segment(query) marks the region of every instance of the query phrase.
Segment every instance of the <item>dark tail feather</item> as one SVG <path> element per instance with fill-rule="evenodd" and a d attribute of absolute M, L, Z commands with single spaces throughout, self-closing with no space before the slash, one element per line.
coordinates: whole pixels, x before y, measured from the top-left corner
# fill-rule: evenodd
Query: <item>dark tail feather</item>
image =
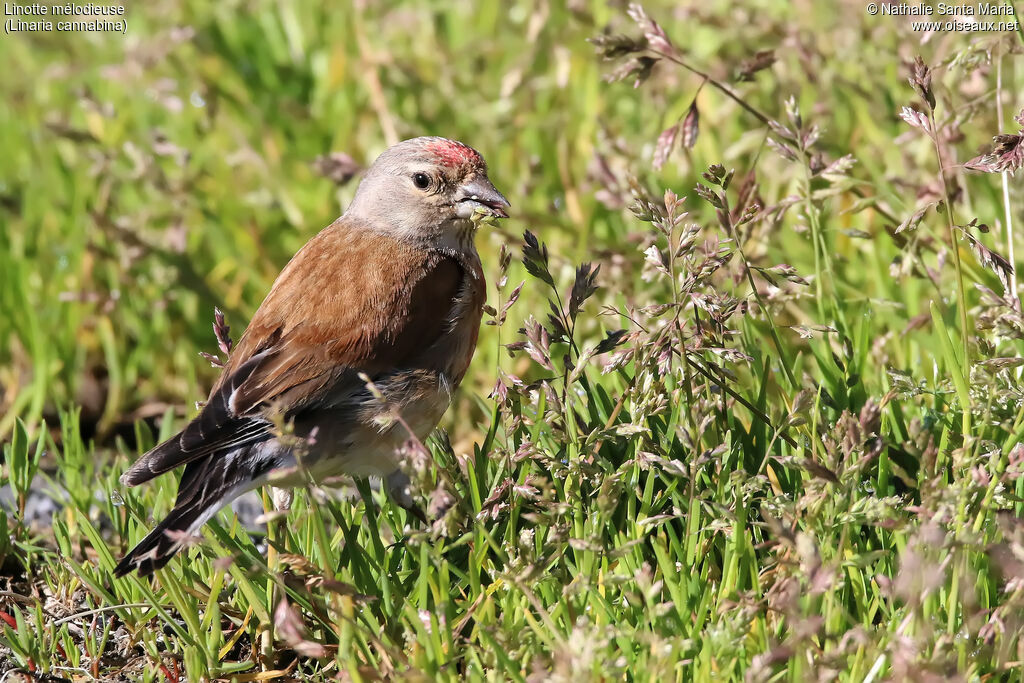
<path fill-rule="evenodd" d="M 215 456 L 188 463 L 181 478 L 175 505 L 165 519 L 119 562 L 114 571 L 115 577 L 123 576 L 136 569 L 143 577 L 166 565 L 175 554 L 183 548 L 188 537 L 196 532 L 201 525 L 222 507 L 244 491 L 253 488 L 265 480 L 264 476 L 274 462 L 265 460 L 251 460 L 245 452 Z"/>
<path fill-rule="evenodd" d="M 115 577 L 121 577 L 136 569 L 141 576 L 147 576 L 166 565 L 175 554 L 184 547 L 184 540 L 207 510 L 208 504 L 212 501 L 204 501 L 200 499 L 178 504 L 157 527 L 156 527 L 118 563 L 114 571 Z"/>

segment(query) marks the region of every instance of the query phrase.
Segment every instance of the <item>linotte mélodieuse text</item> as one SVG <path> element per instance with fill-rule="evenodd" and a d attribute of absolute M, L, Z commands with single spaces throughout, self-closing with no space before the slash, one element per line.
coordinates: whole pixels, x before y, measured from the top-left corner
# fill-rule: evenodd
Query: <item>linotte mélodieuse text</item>
<path fill-rule="evenodd" d="M 72 3 L 48 5 L 37 3 L 22 4 L 4 2 L 4 13 L 8 18 L 4 24 L 6 33 L 18 32 L 53 31 L 112 31 L 125 33 L 127 24 L 124 18 L 125 10 L 124 5 L 105 5 L 90 3 Z"/>
<path fill-rule="evenodd" d="M 1009 16 L 1015 15 L 1012 3 L 979 3 L 975 4 L 965 3 L 955 4 L 942 2 L 932 5 L 921 3 L 908 3 L 904 2 L 888 3 L 882 2 L 879 7 L 881 15 L 886 16 Z"/>

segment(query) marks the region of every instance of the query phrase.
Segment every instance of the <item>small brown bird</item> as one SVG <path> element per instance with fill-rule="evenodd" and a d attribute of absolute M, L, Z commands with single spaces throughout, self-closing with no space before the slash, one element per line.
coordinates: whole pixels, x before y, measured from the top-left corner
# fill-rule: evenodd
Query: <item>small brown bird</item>
<path fill-rule="evenodd" d="M 509 202 L 490 182 L 482 155 L 462 143 L 438 137 L 421 137 L 402 142 L 386 150 L 366 173 L 347 212 L 311 240 L 288 262 L 233 351 L 200 414 L 178 434 L 145 454 L 120 479 L 125 486 L 135 486 L 185 464 L 174 508 L 114 569 L 118 577 L 135 570 L 144 576 L 163 566 L 216 511 L 242 493 L 262 485 L 275 473 L 289 477 L 274 486 L 296 486 L 306 480 L 297 469 L 296 443 L 302 443 L 301 464 L 315 480 L 341 474 L 384 477 L 393 495 L 408 500 L 407 480 L 398 468 L 397 450 L 409 437 L 405 427 L 388 418 L 396 409 L 416 436 L 424 440 L 442 417 L 474 354 L 485 297 L 485 281 L 474 243 L 474 212 L 505 218 Z M 384 397 L 386 406 L 372 394 L 361 374 L 367 375 Z M 279 433 L 282 420 L 293 427 L 289 436 Z"/>

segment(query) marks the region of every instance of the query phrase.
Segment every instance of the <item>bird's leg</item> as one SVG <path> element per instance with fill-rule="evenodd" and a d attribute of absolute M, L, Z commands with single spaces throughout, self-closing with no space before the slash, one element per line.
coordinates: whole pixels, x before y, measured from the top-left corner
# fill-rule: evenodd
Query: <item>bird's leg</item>
<path fill-rule="evenodd" d="M 285 515 L 290 509 L 294 497 L 292 488 L 281 488 L 269 485 L 262 488 L 262 497 L 267 527 L 267 566 L 271 575 L 275 575 L 279 569 L 279 555 L 275 543 L 285 544 L 287 537 L 285 530 Z M 276 664 L 276 653 L 273 628 L 268 628 L 261 633 L 260 646 L 260 654 L 265 668 L 273 668 Z"/>
<path fill-rule="evenodd" d="M 390 499 L 424 524 L 428 524 L 427 518 L 423 510 L 413 500 L 410 489 L 411 481 L 408 475 L 399 468 L 385 477 L 384 483 L 387 494 Z"/>
<path fill-rule="evenodd" d="M 264 507 L 268 514 L 267 533 L 268 540 L 267 549 L 267 561 L 268 567 L 272 572 L 277 569 L 278 554 L 274 542 L 285 543 L 287 536 L 284 532 L 282 521 L 289 510 L 293 501 L 293 491 L 289 488 L 281 488 L 273 486 L 268 486 L 269 492 L 269 502 L 265 488 L 264 501 Z M 272 506 L 272 514 L 268 508 Z"/>
<path fill-rule="evenodd" d="M 293 501 L 293 490 L 290 488 L 280 488 L 272 486 L 270 488 L 272 502 L 276 511 L 286 513 L 290 510 L 291 505 Z"/>

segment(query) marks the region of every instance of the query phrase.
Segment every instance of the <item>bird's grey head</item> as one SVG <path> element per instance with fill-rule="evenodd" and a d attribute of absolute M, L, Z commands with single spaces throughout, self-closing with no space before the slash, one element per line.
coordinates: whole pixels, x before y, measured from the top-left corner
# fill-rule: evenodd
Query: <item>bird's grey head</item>
<path fill-rule="evenodd" d="M 498 218 L 506 217 L 509 203 L 488 179 L 486 163 L 480 153 L 461 142 L 439 137 L 420 137 L 403 141 L 385 150 L 367 171 L 346 214 L 362 219 L 374 229 L 385 231 L 397 237 L 429 242 L 471 241 L 473 224 L 470 219 L 476 210 Z"/>

